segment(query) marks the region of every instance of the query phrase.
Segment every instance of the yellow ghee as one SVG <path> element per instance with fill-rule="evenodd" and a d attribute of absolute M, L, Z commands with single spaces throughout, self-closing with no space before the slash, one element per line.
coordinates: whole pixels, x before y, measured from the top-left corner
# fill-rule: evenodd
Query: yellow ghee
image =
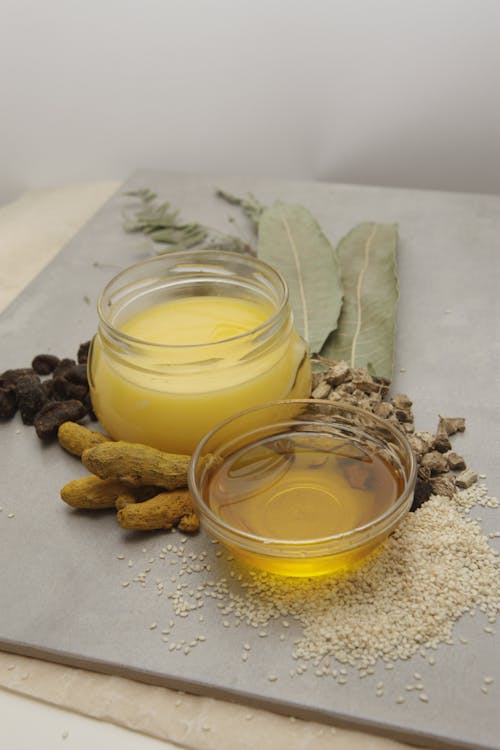
<path fill-rule="evenodd" d="M 146 444 L 168 451 L 190 454 L 204 435 L 220 421 L 244 409 L 274 400 L 303 397 L 309 394 L 311 375 L 306 346 L 294 330 L 289 315 L 270 334 L 267 324 L 276 311 L 270 301 L 227 296 L 201 295 L 174 298 L 145 308 L 114 324 L 122 339 L 118 345 L 98 334 L 94 340 L 89 368 L 89 380 L 93 407 L 101 423 L 113 438 Z"/>

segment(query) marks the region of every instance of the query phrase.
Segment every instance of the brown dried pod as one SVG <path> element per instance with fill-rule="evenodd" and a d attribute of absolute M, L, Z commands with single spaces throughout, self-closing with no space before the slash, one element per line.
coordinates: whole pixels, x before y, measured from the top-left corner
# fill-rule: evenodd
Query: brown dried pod
<path fill-rule="evenodd" d="M 52 393 L 56 400 L 64 400 L 75 399 L 83 402 L 88 390 L 87 386 L 83 385 L 79 385 L 73 382 L 71 382 L 65 377 L 61 376 L 57 376 L 52 379 Z"/>
<path fill-rule="evenodd" d="M 47 401 L 47 397 L 44 389 L 38 376 L 34 374 L 32 375 L 26 375 L 18 379 L 16 386 L 16 391 L 18 406 L 23 423 L 27 425 L 33 425 L 36 416 Z"/>
<path fill-rule="evenodd" d="M 77 360 L 79 364 L 86 364 L 88 360 L 89 351 L 91 343 L 90 340 L 80 344 L 77 355 Z"/>
<path fill-rule="evenodd" d="M 63 422 L 70 421 L 78 421 L 86 415 L 86 410 L 83 404 L 77 400 L 68 400 L 66 401 L 55 401 L 47 403 L 36 416 L 34 423 L 37 435 L 40 439 L 47 440 L 56 437 L 58 429 Z"/>
<path fill-rule="evenodd" d="M 15 414 L 17 410 L 17 398 L 15 386 L 11 385 L 6 387 L 0 387 L 0 419 L 11 419 Z"/>
<path fill-rule="evenodd" d="M 87 370 L 86 364 L 77 364 L 70 368 L 66 373 L 64 377 L 70 382 L 79 385 L 83 385 L 88 387 Z"/>
<path fill-rule="evenodd" d="M 53 372 L 60 363 L 60 359 L 56 356 L 51 354 L 39 354 L 34 357 L 32 361 L 32 367 L 35 372 L 39 375 L 47 375 Z"/>
<path fill-rule="evenodd" d="M 54 377 L 61 376 L 66 376 L 67 372 L 73 368 L 76 364 L 75 360 L 68 358 L 64 358 L 60 360 L 58 365 L 54 371 Z"/>
<path fill-rule="evenodd" d="M 33 368 L 17 368 L 15 369 L 9 369 L 3 372 L 0 376 L 0 387 L 7 387 L 11 385 L 16 385 L 19 379 L 25 376 L 31 375 L 35 375 Z"/>

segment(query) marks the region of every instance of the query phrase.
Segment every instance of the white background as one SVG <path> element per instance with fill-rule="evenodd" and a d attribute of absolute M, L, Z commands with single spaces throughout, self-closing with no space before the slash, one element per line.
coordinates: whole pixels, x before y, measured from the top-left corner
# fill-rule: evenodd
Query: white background
<path fill-rule="evenodd" d="M 123 178 L 139 167 L 156 167 L 175 171 L 212 174 L 252 174 L 345 182 L 500 193 L 500 0 L 0 0 L 0 202 L 11 198 L 24 189 L 84 180 Z"/>

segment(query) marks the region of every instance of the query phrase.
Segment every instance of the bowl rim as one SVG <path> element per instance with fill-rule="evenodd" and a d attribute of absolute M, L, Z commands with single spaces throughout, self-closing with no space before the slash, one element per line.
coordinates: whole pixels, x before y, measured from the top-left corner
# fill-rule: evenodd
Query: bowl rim
<path fill-rule="evenodd" d="M 370 541 L 397 525 L 410 506 L 416 482 L 417 464 L 412 448 L 405 434 L 385 419 L 365 410 L 345 402 L 338 401 L 332 402 L 320 399 L 293 399 L 270 402 L 243 410 L 223 420 L 210 430 L 199 442 L 191 458 L 188 470 L 188 486 L 202 518 L 211 532 L 220 539 L 240 548 L 262 555 L 271 555 L 285 557 L 317 557 L 323 554 L 337 554 L 360 546 L 366 541 Z M 236 420 L 258 411 L 291 405 L 325 406 L 350 414 L 367 416 L 380 426 L 389 430 L 402 445 L 409 457 L 409 469 L 403 489 L 395 502 L 381 514 L 367 523 L 350 530 L 327 536 L 300 540 L 279 539 L 261 536 L 236 528 L 220 518 L 205 502 L 199 491 L 195 472 L 204 448 L 208 442 L 218 431 Z M 373 439 L 370 433 L 353 424 L 352 426 Z M 338 549 L 327 551 L 335 542 L 339 545 Z"/>

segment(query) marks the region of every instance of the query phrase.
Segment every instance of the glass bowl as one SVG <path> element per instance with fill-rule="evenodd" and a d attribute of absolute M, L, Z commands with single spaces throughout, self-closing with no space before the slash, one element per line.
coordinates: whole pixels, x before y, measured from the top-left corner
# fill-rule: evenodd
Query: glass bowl
<path fill-rule="evenodd" d="M 202 526 L 245 564 L 282 575 L 308 577 L 349 569 L 378 547 L 400 522 L 411 506 L 416 478 L 416 463 L 407 439 L 397 426 L 364 410 L 337 402 L 305 399 L 275 402 L 249 409 L 223 421 L 203 438 L 195 450 L 189 469 L 189 486 L 200 513 Z"/>

